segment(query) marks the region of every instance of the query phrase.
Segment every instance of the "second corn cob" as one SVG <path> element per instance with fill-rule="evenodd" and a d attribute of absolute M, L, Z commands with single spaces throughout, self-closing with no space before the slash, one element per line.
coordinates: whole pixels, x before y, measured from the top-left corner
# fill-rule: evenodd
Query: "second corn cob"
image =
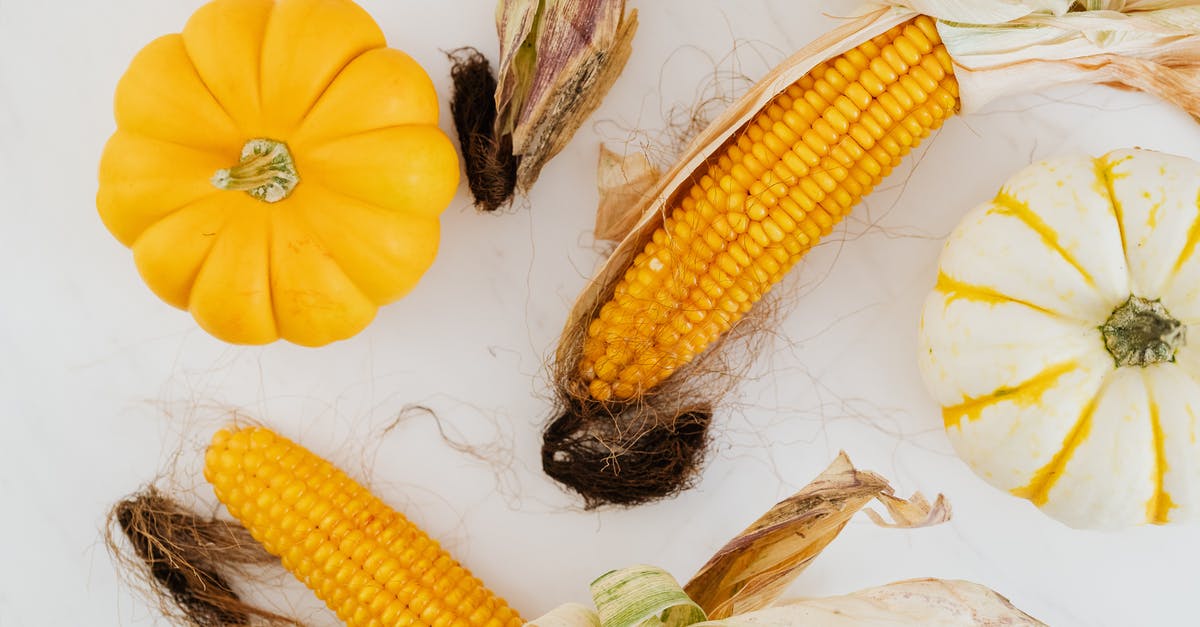
<path fill-rule="evenodd" d="M 339 469 L 305 449 L 265 428 L 251 427 L 217 432 L 207 453 L 204 473 L 220 500 L 266 550 L 280 558 L 284 566 L 313 591 L 349 626 L 519 627 L 523 622 L 517 613 L 452 558 L 438 543 Z"/>

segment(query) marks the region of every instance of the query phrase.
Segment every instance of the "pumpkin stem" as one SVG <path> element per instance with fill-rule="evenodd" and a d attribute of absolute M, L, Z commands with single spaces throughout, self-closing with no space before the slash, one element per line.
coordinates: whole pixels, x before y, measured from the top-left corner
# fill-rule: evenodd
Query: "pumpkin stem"
<path fill-rule="evenodd" d="M 1131 295 L 1127 301 L 1116 307 L 1106 322 L 1100 327 L 1107 349 L 1114 358 L 1117 366 L 1146 366 L 1157 363 L 1174 361 L 1176 351 L 1186 344 L 1186 327 L 1170 315 L 1160 301 L 1147 299 Z"/>
<path fill-rule="evenodd" d="M 253 197 L 268 203 L 273 203 L 288 197 L 300 180 L 292 155 L 284 142 L 265 138 L 257 138 L 247 142 L 242 150 L 240 163 L 230 168 L 218 170 L 211 179 L 213 185 L 221 190 L 244 191 Z"/>

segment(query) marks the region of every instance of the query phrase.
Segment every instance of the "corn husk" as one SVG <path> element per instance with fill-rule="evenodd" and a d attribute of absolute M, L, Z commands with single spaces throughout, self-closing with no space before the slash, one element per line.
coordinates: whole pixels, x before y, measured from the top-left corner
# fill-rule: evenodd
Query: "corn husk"
<path fill-rule="evenodd" d="M 779 597 L 805 567 L 836 537 L 855 513 L 877 498 L 895 518 L 888 523 L 878 513 L 871 517 L 886 526 L 912 528 L 948 521 L 950 509 L 941 495 L 931 504 L 918 494 L 907 500 L 896 498 L 889 483 L 878 474 L 855 469 L 844 452 L 816 479 L 793 496 L 781 502 L 719 550 L 684 588 L 669 573 L 651 566 L 636 566 L 604 574 L 590 586 L 597 610 L 569 603 L 528 624 L 537 627 L 705 627 L 751 625 L 819 625 L 831 627 L 902 625 L 945 626 L 1042 625 L 993 591 L 971 582 L 924 579 L 899 582 L 842 596 L 777 602 Z"/>
<path fill-rule="evenodd" d="M 524 193 L 532 186 L 546 162 L 563 149 L 583 122 L 597 107 L 623 68 L 632 50 L 631 44 L 637 25 L 636 10 L 625 14 L 625 0 L 500 0 L 496 16 L 500 47 L 496 95 L 497 120 L 496 137 L 512 136 L 512 153 L 520 157 L 517 173 L 517 189 Z"/>
<path fill-rule="evenodd" d="M 836 537 L 855 514 L 874 500 L 880 499 L 888 510 L 900 515 L 891 523 L 873 511 L 872 519 L 878 524 L 902 529 L 935 525 L 950 520 L 950 507 L 940 494 L 932 506 L 918 493 L 907 501 L 894 496 L 892 486 L 880 474 L 856 469 L 845 453 L 841 453 L 824 472 L 794 495 L 776 505 L 717 552 L 686 585 L 687 594 L 704 608 L 709 618 L 723 618 L 760 609 L 771 605 L 794 580 Z"/>
<path fill-rule="evenodd" d="M 985 586 L 961 580 L 918 579 L 893 583 L 841 596 L 790 601 L 767 609 L 715 622 L 699 623 L 696 627 L 720 626 L 735 627 L 746 625 L 788 627 L 800 625 L 819 625 L 823 627 L 992 627 L 1043 626 L 1045 625 L 1014 606 L 1009 600 Z"/>
<path fill-rule="evenodd" d="M 627 208 L 641 204 L 661 175 L 661 171 L 656 168 L 645 154 L 638 152 L 623 156 L 612 151 L 602 144 L 600 148 L 597 176 L 597 184 L 600 201 L 597 211 L 594 233 L 598 240 L 618 241 L 633 229 L 637 221 L 637 215 L 630 212 Z"/>
<path fill-rule="evenodd" d="M 1102 84 L 1148 92 L 1176 105 L 1200 120 L 1200 2 L 1190 0 L 1012 0 L 1005 2 L 983 3 L 960 0 L 886 0 L 875 4 L 937 17 L 940 36 L 954 60 L 964 111 L 975 111 L 1001 96 L 1035 92 L 1058 85 L 1080 83 Z"/>

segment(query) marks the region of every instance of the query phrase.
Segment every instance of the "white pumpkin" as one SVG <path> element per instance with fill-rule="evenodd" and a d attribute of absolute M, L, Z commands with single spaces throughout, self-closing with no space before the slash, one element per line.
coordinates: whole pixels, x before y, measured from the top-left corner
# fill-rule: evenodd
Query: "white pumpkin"
<path fill-rule="evenodd" d="M 948 239 L 941 256 L 936 286 L 925 302 L 920 335 L 920 368 L 930 393 L 942 405 L 946 432 L 960 456 L 990 484 L 1030 500 L 1054 518 L 1074 527 L 1105 528 L 1200 519 L 1200 512 L 1200 284 L 1200 164 L 1184 158 L 1141 150 L 1124 150 L 1098 158 L 1068 158 L 1033 164 L 1007 182 L 995 199 L 969 213 Z"/>

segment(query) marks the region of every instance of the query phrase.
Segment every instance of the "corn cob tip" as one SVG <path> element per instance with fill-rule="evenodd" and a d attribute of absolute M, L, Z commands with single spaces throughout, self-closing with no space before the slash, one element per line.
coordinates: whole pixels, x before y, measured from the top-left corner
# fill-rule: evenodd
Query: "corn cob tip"
<path fill-rule="evenodd" d="M 645 403 L 634 404 L 604 403 L 582 398 L 566 401 L 563 413 L 546 427 L 543 434 L 542 460 L 544 473 L 584 498 L 585 508 L 592 509 L 604 505 L 632 506 L 671 496 L 689 488 L 697 476 L 704 459 L 712 413 L 708 406 L 666 412 Z"/>

